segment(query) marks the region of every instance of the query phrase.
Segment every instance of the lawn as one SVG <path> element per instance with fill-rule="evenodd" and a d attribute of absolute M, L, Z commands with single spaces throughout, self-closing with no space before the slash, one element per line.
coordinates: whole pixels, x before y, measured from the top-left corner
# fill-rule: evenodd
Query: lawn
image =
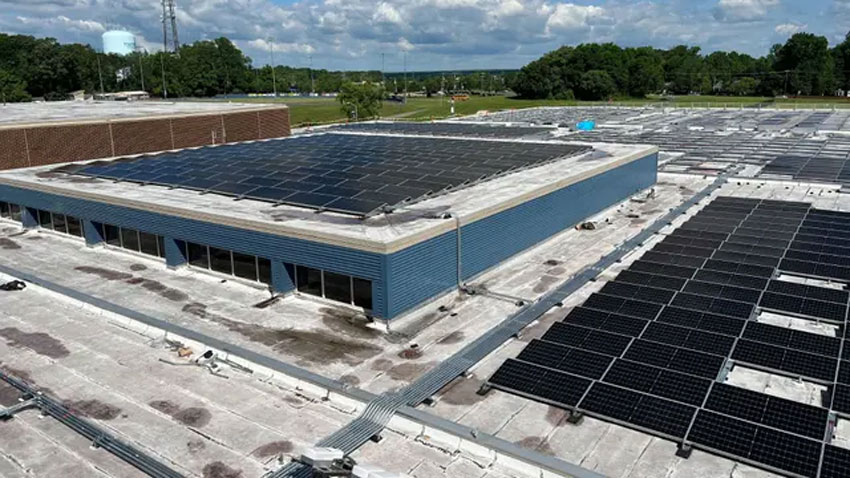
<path fill-rule="evenodd" d="M 543 106 L 584 106 L 607 105 L 634 106 L 652 105 L 661 106 L 665 105 L 683 107 L 736 107 L 761 105 L 788 108 L 802 105 L 824 107 L 828 106 L 843 107 L 850 107 L 850 100 L 825 98 L 792 98 L 786 99 L 758 97 L 700 96 L 680 96 L 671 98 L 651 97 L 646 99 L 632 100 L 628 99 L 614 102 L 594 102 L 551 100 L 528 100 L 497 96 L 482 97 L 474 96 L 468 100 L 455 102 L 455 114 L 460 115 L 469 115 L 483 110 L 492 111 Z M 344 121 L 345 117 L 335 98 L 242 98 L 229 100 L 254 103 L 283 103 L 290 106 L 292 126 L 299 126 Z M 388 118 L 414 120 L 420 121 L 448 117 L 450 113 L 450 101 L 443 98 L 434 98 L 412 97 L 405 103 L 387 101 L 383 103 L 381 117 Z"/>

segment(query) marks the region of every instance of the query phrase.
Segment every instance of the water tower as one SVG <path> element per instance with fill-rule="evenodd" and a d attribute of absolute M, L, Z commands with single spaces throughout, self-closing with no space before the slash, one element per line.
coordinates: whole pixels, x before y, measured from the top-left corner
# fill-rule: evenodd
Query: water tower
<path fill-rule="evenodd" d="M 134 52 L 136 47 L 135 37 L 131 32 L 120 30 L 105 31 L 102 36 L 103 48 L 103 52 L 107 54 L 114 54 L 125 55 Z"/>

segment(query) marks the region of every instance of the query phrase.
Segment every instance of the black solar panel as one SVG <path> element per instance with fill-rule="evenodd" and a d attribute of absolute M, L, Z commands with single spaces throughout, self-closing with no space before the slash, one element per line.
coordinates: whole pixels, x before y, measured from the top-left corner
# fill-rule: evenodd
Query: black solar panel
<path fill-rule="evenodd" d="M 537 165 L 588 151 L 587 147 L 553 143 L 533 143 L 415 137 L 337 134 L 329 133 L 280 140 L 235 144 L 142 156 L 137 158 L 95 163 L 78 168 L 76 174 L 133 182 L 197 190 L 237 197 L 363 216 L 432 194 L 470 184 L 524 167 Z M 491 128 L 487 126 L 473 129 L 487 130 L 494 136 L 511 134 L 517 128 Z M 408 128 L 423 128 L 431 125 L 419 125 Z"/>
<path fill-rule="evenodd" d="M 842 364 L 834 384 L 843 339 L 761 322 L 752 317 L 755 306 L 792 315 L 844 323 L 849 295 L 847 291 L 778 280 L 776 271 L 791 260 L 807 265 L 806 274 L 834 277 L 850 270 L 835 259 L 829 264 L 809 261 L 812 257 L 792 254 L 779 263 L 793 241 L 807 254 L 829 254 L 824 247 L 846 247 L 850 266 L 850 213 L 845 224 L 836 225 L 824 214 L 816 221 L 807 221 L 811 232 L 849 241 L 846 245 L 836 246 L 794 235 L 794 228 L 807 217 L 809 205 L 774 201 L 744 201 L 719 199 L 691 220 L 635 262 L 544 334 L 544 339 L 569 344 L 587 354 L 553 354 L 533 341 L 519 357 L 530 360 L 557 361 L 560 368 L 572 357 L 569 370 L 595 380 L 576 408 L 605 418 L 794 475 L 817 476 L 823 448 L 823 476 L 845 476 L 850 468 L 850 453 L 826 445 L 830 411 L 850 416 L 850 347 L 844 347 Z M 717 382 L 729 358 L 741 365 L 828 385 L 833 395 L 823 408 Z M 712 229 L 712 224 L 732 224 L 741 219 L 747 227 L 732 228 L 730 236 Z"/>
<path fill-rule="evenodd" d="M 375 123 L 356 123 L 333 128 L 340 131 L 355 132 L 365 132 L 413 135 L 447 136 L 483 138 L 501 138 L 506 139 L 533 136 L 545 136 L 556 129 L 549 127 L 524 127 L 480 124 L 458 123 L 443 123 L 377 122 Z"/>

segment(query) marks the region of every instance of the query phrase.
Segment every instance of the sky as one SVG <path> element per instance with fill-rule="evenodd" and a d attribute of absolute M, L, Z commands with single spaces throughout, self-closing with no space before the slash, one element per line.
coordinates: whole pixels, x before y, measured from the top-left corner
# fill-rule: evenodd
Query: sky
<path fill-rule="evenodd" d="M 274 63 L 308 67 L 311 58 L 315 68 L 359 70 L 382 68 L 388 71 L 402 71 L 406 57 L 408 71 L 518 68 L 558 47 L 586 42 L 614 42 L 624 46 L 652 46 L 662 48 L 683 44 L 702 47 L 703 51 L 733 50 L 759 57 L 794 33 L 804 31 L 826 36 L 832 45 L 841 42 L 850 27 L 850 0 L 573 0 L 569 2 L 533 0 L 176 0 L 178 28 L 181 43 L 226 36 L 232 40 L 259 66 L 270 62 L 269 46 L 274 44 Z M 127 29 L 137 36 L 137 44 L 151 52 L 161 48 L 161 0 L 0 0 L 0 32 L 54 37 L 61 42 L 81 42 L 100 48 L 102 32 L 112 29 Z"/>

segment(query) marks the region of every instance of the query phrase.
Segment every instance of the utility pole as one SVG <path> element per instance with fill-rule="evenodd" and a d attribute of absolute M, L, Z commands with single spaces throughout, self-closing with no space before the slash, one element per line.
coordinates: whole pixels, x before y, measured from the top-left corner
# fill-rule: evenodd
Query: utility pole
<path fill-rule="evenodd" d="M 164 51 L 160 53 L 161 64 L 162 84 L 163 98 L 166 99 L 168 98 L 166 82 L 166 79 L 164 63 L 164 58 L 167 53 L 168 52 Z"/>
<path fill-rule="evenodd" d="M 142 50 L 137 50 L 139 55 L 140 78 L 141 82 L 141 90 L 145 92 L 144 74 L 142 57 L 143 55 Z"/>
<path fill-rule="evenodd" d="M 274 62 L 274 42 L 269 38 L 269 42 L 271 61 L 273 87 L 274 97 L 277 98 L 278 96 L 276 85 L 275 60 Z"/>
<path fill-rule="evenodd" d="M 104 86 L 102 73 L 101 68 L 101 62 L 100 58 L 101 54 L 102 53 L 96 52 L 97 63 L 101 94 L 103 97 L 104 91 Z"/>
<path fill-rule="evenodd" d="M 168 0 L 169 8 L 169 15 L 171 24 L 172 32 L 172 36 L 173 48 L 175 53 L 179 53 L 179 42 L 177 26 L 176 19 L 176 9 L 175 0 Z"/>
<path fill-rule="evenodd" d="M 385 53 L 381 52 L 381 82 L 382 86 L 384 85 L 385 81 L 384 70 L 385 72 L 384 66 L 385 68 Z"/>
<path fill-rule="evenodd" d="M 408 95 L 408 90 L 407 69 L 407 54 L 406 50 L 403 54 L 403 59 L 404 81 L 404 92 L 405 102 Z"/>
<path fill-rule="evenodd" d="M 315 94 L 315 85 L 313 72 L 313 68 L 312 55 L 309 55 L 309 69 L 310 73 L 311 89 L 311 96 Z"/>

